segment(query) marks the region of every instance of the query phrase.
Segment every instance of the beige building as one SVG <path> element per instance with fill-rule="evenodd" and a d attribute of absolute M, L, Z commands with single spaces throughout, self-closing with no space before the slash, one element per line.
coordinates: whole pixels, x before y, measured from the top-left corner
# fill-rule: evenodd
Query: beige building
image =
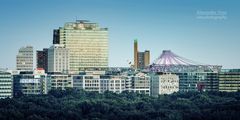
<path fill-rule="evenodd" d="M 138 49 L 138 44 L 137 40 L 134 40 L 134 63 L 133 67 L 136 69 L 143 69 L 147 67 L 150 63 L 150 51 L 148 50 L 143 51 L 145 52 L 139 52 Z"/>
<path fill-rule="evenodd" d="M 84 20 L 78 20 L 75 22 L 70 22 L 65 24 L 64 27 L 60 27 L 59 29 L 55 30 L 54 31 L 54 38 L 53 43 L 56 44 L 63 44 L 66 49 L 67 47 L 70 51 L 70 71 L 73 73 L 78 73 L 79 71 L 90 70 L 99 70 L 106 69 L 108 66 L 108 29 L 106 28 L 100 28 L 98 24 L 96 23 L 92 23 L 88 21 Z"/>
<path fill-rule="evenodd" d="M 140 73 L 142 72 L 138 73 L 134 75 L 130 76 L 130 81 L 129 81 L 131 85 L 131 88 L 129 90 L 133 92 L 144 94 L 146 94 L 150 95 L 150 76 L 144 73 Z M 126 84 L 128 84 L 127 82 Z"/>

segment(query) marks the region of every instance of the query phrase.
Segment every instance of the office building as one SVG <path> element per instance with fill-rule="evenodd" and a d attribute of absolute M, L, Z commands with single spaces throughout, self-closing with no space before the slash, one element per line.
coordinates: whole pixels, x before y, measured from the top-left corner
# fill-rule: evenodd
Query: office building
<path fill-rule="evenodd" d="M 24 70 L 28 71 L 29 70 L 33 70 L 33 47 L 31 46 L 28 46 L 20 48 L 16 57 L 16 69 L 19 70 Z"/>
<path fill-rule="evenodd" d="M 128 77 L 117 75 L 108 75 L 98 72 L 85 72 L 78 75 L 72 75 L 73 87 L 73 88 L 82 90 L 98 92 L 99 93 L 103 93 L 106 91 L 110 91 L 116 93 L 120 93 L 124 91 L 125 89 L 125 81 L 127 78 Z"/>
<path fill-rule="evenodd" d="M 69 49 L 65 48 L 64 45 L 56 44 L 52 46 L 48 49 L 48 72 L 53 72 L 64 73 L 68 73 L 69 67 Z"/>
<path fill-rule="evenodd" d="M 84 75 L 73 75 L 72 77 L 73 81 L 72 79 L 73 83 L 73 88 L 76 89 L 88 91 L 96 92 L 100 93 L 100 75 L 86 74 Z"/>
<path fill-rule="evenodd" d="M 12 96 L 13 83 L 11 73 L 3 71 L 0 71 L 0 99 L 3 98 L 7 98 L 7 97 L 11 98 Z"/>
<path fill-rule="evenodd" d="M 130 82 L 131 86 L 130 91 L 142 94 L 145 94 L 150 95 L 150 76 L 144 73 L 140 73 L 142 72 L 138 73 L 134 75 L 133 75 L 129 78 L 132 80 L 127 82 Z M 128 84 L 130 83 L 125 83 Z"/>
<path fill-rule="evenodd" d="M 163 73 L 159 74 L 155 74 L 151 76 L 151 95 L 153 96 L 157 96 L 161 94 L 170 94 L 176 92 L 180 91 L 179 90 L 179 77 L 177 75 L 169 73 Z"/>
<path fill-rule="evenodd" d="M 145 52 L 139 52 L 138 49 L 138 44 L 137 40 L 134 40 L 134 68 L 137 69 L 143 69 L 147 67 L 150 63 L 150 51 L 148 50 L 143 51 Z"/>
<path fill-rule="evenodd" d="M 13 75 L 13 94 L 14 96 L 18 96 L 23 94 L 26 95 L 30 95 L 45 94 L 47 93 L 46 88 L 46 75 L 44 70 L 42 69 L 37 69 L 33 71 L 21 71 L 20 74 Z"/>
<path fill-rule="evenodd" d="M 218 73 L 216 72 L 186 72 L 182 73 L 173 73 L 179 76 L 179 91 L 183 92 L 194 91 L 218 91 L 218 83 L 219 81 L 218 77 Z"/>
<path fill-rule="evenodd" d="M 47 74 L 48 70 L 48 50 L 49 49 L 45 48 L 42 50 L 38 50 L 36 54 L 37 60 L 37 68 L 43 68 Z"/>
<path fill-rule="evenodd" d="M 223 69 L 219 74 L 219 91 L 230 92 L 236 92 L 240 90 L 240 69 Z"/>
<path fill-rule="evenodd" d="M 70 53 L 70 69 L 71 73 L 78 73 L 79 71 L 92 70 L 103 70 L 107 68 L 108 66 L 108 29 L 106 28 L 100 28 L 98 24 L 96 23 L 90 23 L 89 21 L 83 20 L 78 20 L 75 22 L 70 22 L 65 24 L 64 27 L 60 27 L 59 29 L 54 30 L 53 34 L 53 43 L 56 44 L 63 44 L 65 48 L 69 49 Z"/>
<path fill-rule="evenodd" d="M 50 91 L 52 89 L 56 89 L 65 90 L 69 88 L 72 88 L 72 81 L 70 76 L 66 74 L 56 73 L 52 74 L 48 74 L 47 76 L 47 80 L 49 82 L 45 85 L 47 85 L 47 91 Z"/>
<path fill-rule="evenodd" d="M 125 91 L 125 81 L 127 78 L 123 76 L 119 76 L 103 75 L 105 76 L 100 76 L 100 92 L 103 93 L 106 91 L 110 91 L 116 93 L 123 93 L 121 92 Z"/>

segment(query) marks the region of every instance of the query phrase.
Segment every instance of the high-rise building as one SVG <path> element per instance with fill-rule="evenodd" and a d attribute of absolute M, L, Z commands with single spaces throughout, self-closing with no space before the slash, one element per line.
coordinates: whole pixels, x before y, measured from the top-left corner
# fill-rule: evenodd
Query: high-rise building
<path fill-rule="evenodd" d="M 17 70 L 29 70 L 29 71 L 33 70 L 33 47 L 31 46 L 28 46 L 20 48 L 18 53 L 16 57 L 16 66 Z"/>
<path fill-rule="evenodd" d="M 166 73 L 163 73 L 159 74 L 155 74 L 151 76 L 151 95 L 153 96 L 157 96 L 161 94 L 170 94 L 176 92 L 180 91 L 179 90 L 179 78 L 176 74 Z"/>
<path fill-rule="evenodd" d="M 47 74 L 48 70 L 48 50 L 49 49 L 45 48 L 42 50 L 38 50 L 36 54 L 37 58 L 37 68 L 43 68 Z"/>
<path fill-rule="evenodd" d="M 67 73 L 69 69 L 69 49 L 65 48 L 64 45 L 56 44 L 55 44 L 49 48 L 47 54 L 48 52 L 48 72 L 54 72 Z"/>
<path fill-rule="evenodd" d="M 219 91 L 230 92 L 236 92 L 240 90 L 240 69 L 223 69 L 219 74 Z"/>
<path fill-rule="evenodd" d="M 78 20 L 75 22 L 70 22 L 65 24 L 64 27 L 60 27 L 59 29 L 54 30 L 53 37 L 53 43 L 56 44 L 63 44 L 65 48 L 68 48 L 70 52 L 70 71 L 78 73 L 76 72 L 87 70 L 99 70 L 106 69 L 108 66 L 108 29 L 106 28 L 100 28 L 98 24 L 96 23 L 91 23 L 85 20 Z"/>
<path fill-rule="evenodd" d="M 12 97 L 12 92 L 13 86 L 12 88 L 13 84 L 11 73 L 6 72 L 4 71 L 0 71 L 0 99 L 3 98 Z"/>
<path fill-rule="evenodd" d="M 138 45 L 137 40 L 138 39 L 134 40 L 134 68 L 137 69 L 138 67 Z"/>
<path fill-rule="evenodd" d="M 147 67 L 150 63 L 150 51 L 149 50 L 145 50 L 144 55 L 144 67 Z"/>
<path fill-rule="evenodd" d="M 148 50 L 143 51 L 145 52 L 139 52 L 138 49 L 138 45 L 137 40 L 134 40 L 134 68 L 137 69 L 143 69 L 147 67 L 150 63 L 150 51 Z"/>

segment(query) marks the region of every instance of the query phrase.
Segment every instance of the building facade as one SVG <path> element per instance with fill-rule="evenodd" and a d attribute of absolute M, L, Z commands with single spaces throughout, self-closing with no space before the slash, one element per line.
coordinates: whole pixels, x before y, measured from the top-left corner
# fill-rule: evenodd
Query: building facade
<path fill-rule="evenodd" d="M 139 52 L 138 49 L 138 44 L 137 40 L 134 40 L 134 65 L 133 65 L 135 69 L 143 69 L 147 67 L 150 63 L 150 51 L 148 50 L 143 51 L 145 52 Z"/>
<path fill-rule="evenodd" d="M 100 92 L 103 93 L 106 91 L 110 91 L 116 93 L 123 93 L 121 92 L 125 91 L 125 82 L 126 78 L 123 76 L 100 76 Z"/>
<path fill-rule="evenodd" d="M 130 77 L 131 80 L 127 82 L 130 82 L 131 86 L 130 90 L 131 92 L 135 92 L 137 93 L 150 95 L 150 76 L 144 73 L 141 73 L 141 72 L 131 76 Z M 125 83 L 128 84 L 130 83 Z"/>
<path fill-rule="evenodd" d="M 73 84 L 73 88 L 76 89 L 89 91 L 96 92 L 100 93 L 100 75 L 73 75 L 72 78 Z"/>
<path fill-rule="evenodd" d="M 36 69 L 38 70 L 30 71 L 24 71 L 20 72 L 20 74 L 13 75 L 13 95 L 16 96 L 23 95 L 21 94 L 28 95 L 46 94 L 47 94 L 46 87 L 46 75 L 44 70 L 42 69 Z"/>
<path fill-rule="evenodd" d="M 47 81 L 48 83 L 46 85 L 47 89 L 46 87 L 47 91 L 50 91 L 52 89 L 56 89 L 65 90 L 69 88 L 72 88 L 72 81 L 70 76 L 65 74 L 59 74 L 55 73 L 57 74 L 48 74 L 47 77 Z"/>
<path fill-rule="evenodd" d="M 161 94 L 170 94 L 176 92 L 180 91 L 179 90 L 179 77 L 177 75 L 169 73 L 164 73 L 160 74 L 155 74 L 151 76 L 151 95 L 153 96 L 157 96 Z"/>
<path fill-rule="evenodd" d="M 218 91 L 218 83 L 219 81 L 218 76 L 218 72 L 188 72 L 184 73 L 173 73 L 179 76 L 179 91 L 183 92 L 194 91 Z"/>
<path fill-rule="evenodd" d="M 63 28 L 62 26 L 58 29 L 54 30 L 53 43 L 56 44 L 63 44 L 66 49 L 67 47 L 70 51 L 70 71 L 73 73 L 78 73 L 79 71 L 90 70 L 99 70 L 106 69 L 108 66 L 108 29 L 106 28 L 100 28 L 98 24 L 96 23 L 91 23 L 87 21 L 83 20 L 78 20 L 75 22 L 66 23 Z"/>
<path fill-rule="evenodd" d="M 19 70 L 31 70 L 29 71 L 33 70 L 33 47 L 31 46 L 28 46 L 20 48 L 16 57 L 16 69 Z"/>
<path fill-rule="evenodd" d="M 0 99 L 3 98 L 7 98 L 7 97 L 11 98 L 13 94 L 11 93 L 13 93 L 12 88 L 13 90 L 13 82 L 12 78 L 11 73 L 9 73 L 4 71 L 0 71 Z"/>
<path fill-rule="evenodd" d="M 219 74 L 219 91 L 230 92 L 236 92 L 240 90 L 240 69 L 226 69 L 222 70 Z"/>
<path fill-rule="evenodd" d="M 52 46 L 48 49 L 48 72 L 53 72 L 68 73 L 69 67 L 69 49 L 65 48 L 64 45 L 56 44 Z"/>
<path fill-rule="evenodd" d="M 43 68 L 47 74 L 48 70 L 48 50 L 49 49 L 45 48 L 42 50 L 38 50 L 36 54 L 37 60 L 37 68 Z"/>

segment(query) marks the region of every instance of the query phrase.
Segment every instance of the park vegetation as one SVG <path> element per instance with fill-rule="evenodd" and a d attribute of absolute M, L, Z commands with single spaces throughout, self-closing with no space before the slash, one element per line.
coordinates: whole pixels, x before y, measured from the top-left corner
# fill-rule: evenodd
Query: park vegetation
<path fill-rule="evenodd" d="M 100 119 L 113 120 L 176 120 L 234 120 L 240 119 L 240 92 L 229 93 L 225 92 L 198 92 L 174 93 L 170 95 L 159 95 L 159 97 L 152 97 L 147 95 L 128 92 L 124 92 L 119 94 L 108 92 L 101 94 L 94 92 L 88 92 L 80 90 L 69 89 L 67 90 L 52 90 L 46 95 L 37 95 L 25 96 L 23 95 L 12 98 L 0 99 L 0 120 L 71 120 L 79 120 L 83 119 L 90 120 L 88 119 L 96 120 Z"/>

